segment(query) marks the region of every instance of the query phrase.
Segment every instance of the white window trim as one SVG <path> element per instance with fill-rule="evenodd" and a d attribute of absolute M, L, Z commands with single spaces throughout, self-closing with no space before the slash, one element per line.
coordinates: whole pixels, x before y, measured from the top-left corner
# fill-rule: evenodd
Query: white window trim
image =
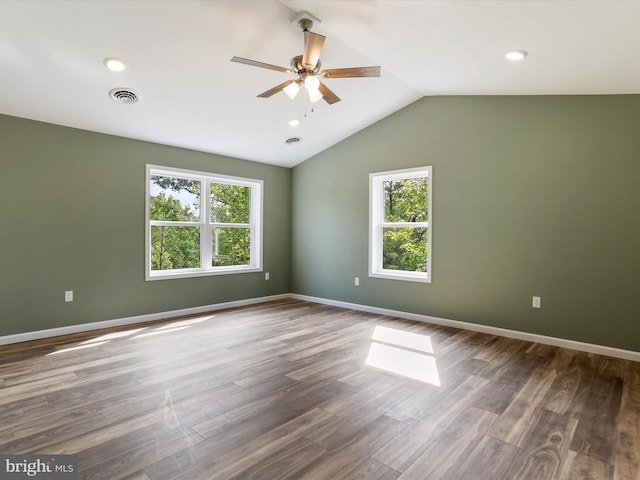
<path fill-rule="evenodd" d="M 425 166 L 416 168 L 370 173 L 369 177 L 369 277 L 429 283 L 431 282 L 433 215 L 432 203 L 433 191 L 433 175 L 431 166 Z M 382 233 L 384 227 L 404 227 L 402 226 L 417 227 L 423 226 L 427 228 L 427 272 L 413 272 L 382 269 Z M 428 187 L 427 200 L 428 204 L 428 222 L 384 223 L 384 203 L 383 182 L 389 180 L 426 177 L 427 177 Z"/>
<path fill-rule="evenodd" d="M 263 205 L 263 180 L 230 176 L 147 164 L 145 179 L 145 280 L 148 281 L 177 278 L 184 278 L 231 274 L 255 272 L 263 271 L 262 259 L 263 255 L 263 231 L 262 227 Z M 211 183 L 224 183 L 251 187 L 250 216 L 250 222 L 246 224 L 238 224 L 214 223 L 210 221 L 210 204 L 209 200 L 201 202 L 200 215 L 200 222 L 163 222 L 150 220 L 150 178 L 155 175 L 170 176 L 200 181 L 202 192 L 209 192 Z M 178 269 L 162 271 L 151 271 L 151 226 L 163 224 L 174 226 L 198 226 L 201 230 L 200 254 L 201 262 L 201 268 Z M 210 248 L 212 237 L 212 227 L 221 226 L 233 228 L 249 228 L 251 237 L 251 264 L 235 266 L 210 266 L 212 261 L 212 253 Z"/>

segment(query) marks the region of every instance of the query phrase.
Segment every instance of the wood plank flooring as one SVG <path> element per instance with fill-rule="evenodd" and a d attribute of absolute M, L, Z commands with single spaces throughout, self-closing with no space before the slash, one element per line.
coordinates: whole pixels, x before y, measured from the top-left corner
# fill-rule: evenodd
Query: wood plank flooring
<path fill-rule="evenodd" d="M 409 480 L 431 479 L 480 480 L 549 479 L 640 480 L 640 363 L 489 335 L 298 301 L 285 300 L 207 314 L 0 347 L 0 454 L 77 454 L 81 479 L 132 480 L 288 479 Z"/>

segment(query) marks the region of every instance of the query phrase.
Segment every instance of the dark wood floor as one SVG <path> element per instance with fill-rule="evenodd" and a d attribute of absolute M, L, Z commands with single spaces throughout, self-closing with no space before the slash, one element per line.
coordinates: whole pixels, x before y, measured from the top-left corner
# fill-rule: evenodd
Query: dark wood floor
<path fill-rule="evenodd" d="M 640 364 L 628 361 L 482 334 L 292 300 L 287 300 L 199 316 L 0 347 L 0 454 L 77 454 L 81 479 L 134 480 L 197 479 L 488 479 L 640 479 Z M 403 371 L 409 365 L 420 380 L 385 371 L 381 367 Z M 394 367 L 379 363 L 398 358 Z"/>

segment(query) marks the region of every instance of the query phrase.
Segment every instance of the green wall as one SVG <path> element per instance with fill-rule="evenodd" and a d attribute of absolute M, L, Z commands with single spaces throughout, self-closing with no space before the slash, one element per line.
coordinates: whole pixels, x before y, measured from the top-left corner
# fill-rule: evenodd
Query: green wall
<path fill-rule="evenodd" d="M 640 175 L 640 95 L 617 96 L 455 97 L 425 97 L 292 169 L 293 170 L 0 115 L 0 200 L 2 208 L 0 235 L 0 335 L 4 335 L 180 309 L 290 292 L 640 351 L 639 249 Z M 146 163 L 264 179 L 264 266 L 272 280 L 259 273 L 144 282 L 144 179 Z M 368 173 L 432 164 L 434 177 L 433 222 L 433 283 L 427 284 L 368 278 Z M 531 296 L 542 296 L 542 309 L 531 309 Z M 65 304 L 63 291 L 74 290 L 75 302 Z M 354 276 L 360 277 L 361 286 L 354 287 Z"/>
<path fill-rule="evenodd" d="M 294 168 L 293 181 L 293 254 L 292 291 L 302 294 L 640 351 L 640 280 L 640 219 L 640 96 L 425 97 Z M 428 284 L 368 278 L 368 173 L 423 165 L 433 165 L 433 282 Z M 542 309 L 531 309 L 533 295 L 542 296 Z M 355 276 L 360 277 L 360 287 L 353 286 Z"/>
<path fill-rule="evenodd" d="M 0 115 L 0 198 L 2 225 L 0 231 L 0 335 L 5 335 L 186 308 L 290 292 L 291 169 L 272 166 Z M 147 163 L 260 179 L 264 180 L 264 270 L 270 272 L 270 280 L 265 282 L 263 273 L 254 273 L 144 282 L 144 245 L 145 167 Z M 73 303 L 64 303 L 64 290 L 73 290 L 75 298 Z"/>

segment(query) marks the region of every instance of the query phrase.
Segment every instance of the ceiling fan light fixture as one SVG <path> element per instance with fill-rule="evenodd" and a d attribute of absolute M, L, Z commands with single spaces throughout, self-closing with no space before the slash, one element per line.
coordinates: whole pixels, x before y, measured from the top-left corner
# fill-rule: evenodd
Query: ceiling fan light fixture
<path fill-rule="evenodd" d="M 311 88 L 307 87 L 307 90 L 311 103 L 313 103 L 317 102 L 323 98 L 323 94 L 316 88 Z"/>
<path fill-rule="evenodd" d="M 293 82 L 283 89 L 283 90 L 288 97 L 292 100 L 294 100 L 300 88 L 297 82 Z"/>
<path fill-rule="evenodd" d="M 304 80 L 305 87 L 308 93 L 311 103 L 314 103 L 322 99 L 323 97 L 322 93 L 319 90 L 320 82 L 317 77 L 312 75 L 308 75 Z"/>
<path fill-rule="evenodd" d="M 316 91 L 319 87 L 320 82 L 319 81 L 315 76 L 311 75 L 310 75 L 305 78 L 304 82 L 307 89 L 308 90 L 315 89 Z"/>

